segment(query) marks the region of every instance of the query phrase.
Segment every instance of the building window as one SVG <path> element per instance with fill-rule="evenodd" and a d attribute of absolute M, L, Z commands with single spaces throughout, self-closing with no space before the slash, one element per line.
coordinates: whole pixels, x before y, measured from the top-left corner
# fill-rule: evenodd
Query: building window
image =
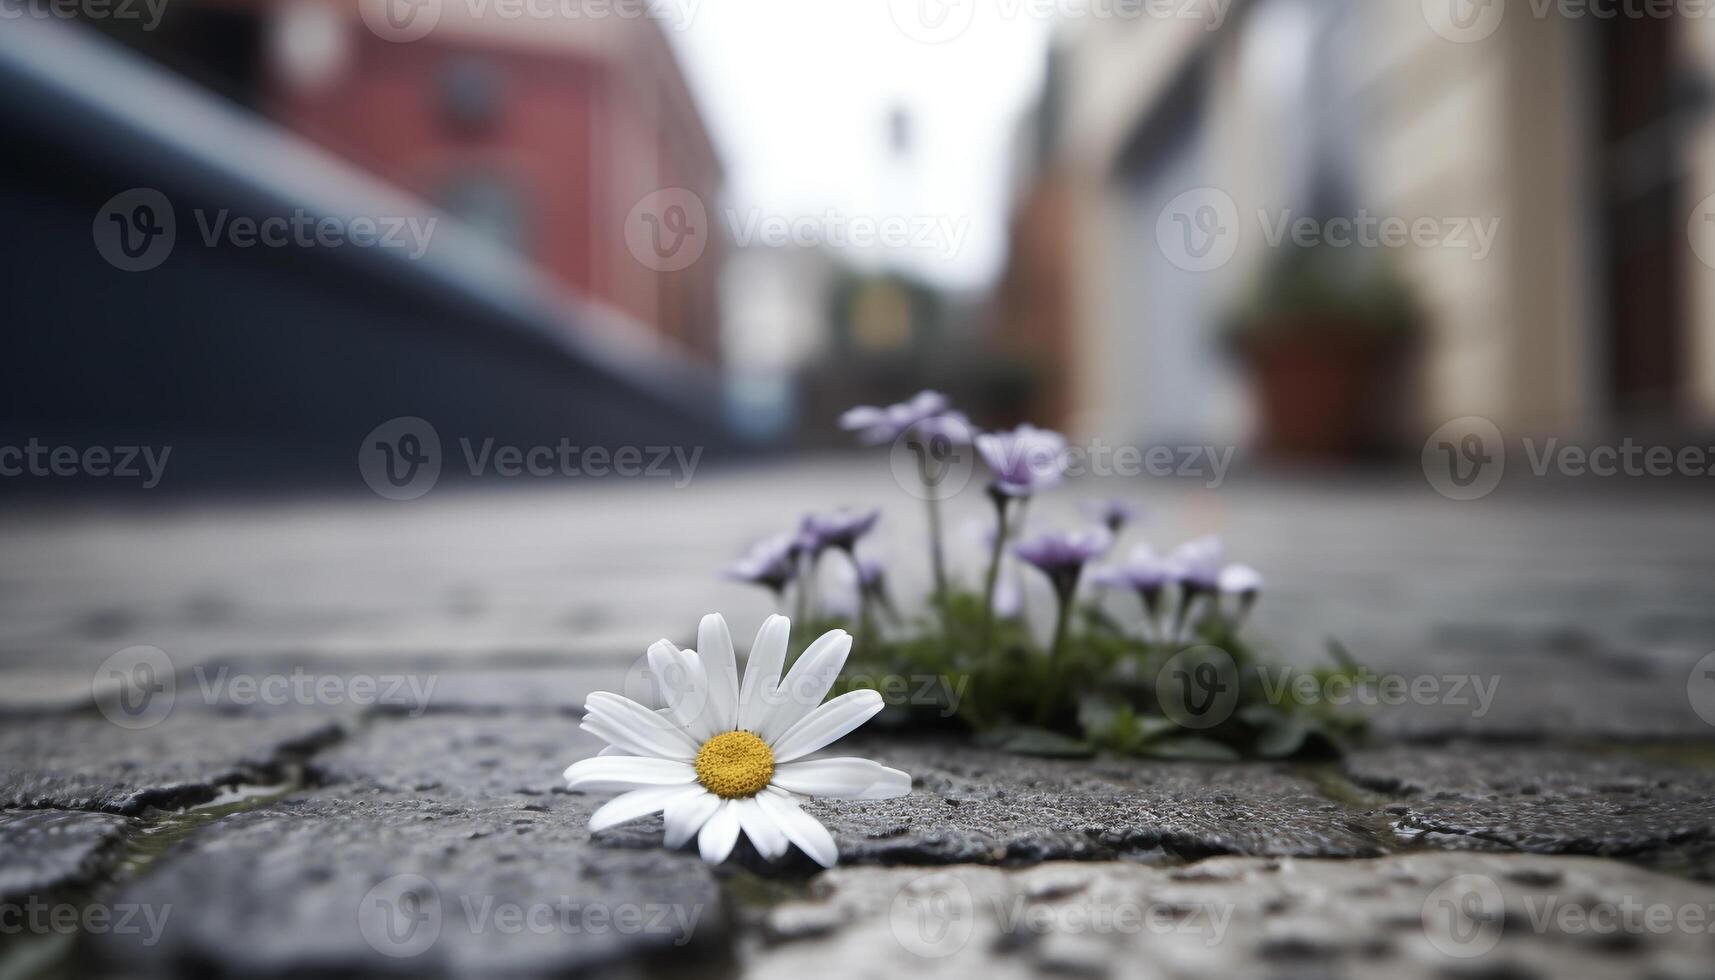
<path fill-rule="evenodd" d="M 521 254 L 528 254 L 529 232 L 524 190 L 513 181 L 497 173 L 485 171 L 473 171 L 459 175 L 444 183 L 435 200 L 443 210 L 497 243 Z"/>

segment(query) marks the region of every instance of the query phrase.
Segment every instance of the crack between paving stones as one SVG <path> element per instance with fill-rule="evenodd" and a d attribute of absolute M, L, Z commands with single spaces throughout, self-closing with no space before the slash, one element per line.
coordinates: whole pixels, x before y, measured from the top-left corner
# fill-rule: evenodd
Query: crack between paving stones
<path fill-rule="evenodd" d="M 117 887 L 145 876 L 169 851 L 220 819 L 264 806 L 313 785 L 305 776 L 312 757 L 345 741 L 353 732 L 337 723 L 275 747 L 267 760 L 241 764 L 207 783 L 136 793 L 134 805 L 125 807 L 66 807 L 45 802 L 12 808 L 16 810 L 43 810 L 72 813 L 105 813 L 129 818 L 133 822 L 99 850 L 88 872 L 39 897 L 78 908 L 80 923 L 86 910 Z M 75 960 L 83 932 L 79 930 L 36 936 L 10 944 L 0 956 L 0 980 L 77 977 Z"/>
<path fill-rule="evenodd" d="M 284 782 L 270 786 L 227 781 L 216 785 L 213 798 L 200 803 L 168 809 L 147 809 L 141 815 L 123 814 L 135 822 L 99 850 L 88 873 L 36 898 L 55 905 L 75 906 L 79 912 L 75 921 L 82 923 L 87 910 L 115 888 L 144 876 L 169 850 L 219 819 L 266 805 L 302 788 L 297 764 L 275 762 L 286 769 Z M 68 932 L 16 937 L 0 955 L 0 980 L 47 980 L 80 975 L 75 962 L 84 931 L 80 928 Z M 36 807 L 32 809 L 73 813 L 106 812 L 63 807 Z"/>

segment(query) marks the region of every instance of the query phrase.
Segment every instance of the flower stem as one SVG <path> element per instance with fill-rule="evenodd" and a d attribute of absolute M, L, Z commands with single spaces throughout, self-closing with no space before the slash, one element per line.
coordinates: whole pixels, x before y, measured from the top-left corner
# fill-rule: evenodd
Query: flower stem
<path fill-rule="evenodd" d="M 947 596 L 947 587 L 940 508 L 936 489 L 931 483 L 926 457 L 920 457 L 920 474 L 925 493 L 929 532 L 929 545 L 936 601 L 944 610 Z"/>
<path fill-rule="evenodd" d="M 1036 722 L 1040 725 L 1050 720 L 1053 709 L 1060 696 L 1064 666 L 1062 662 L 1063 652 L 1070 624 L 1076 589 L 1074 588 L 1057 593 L 1059 604 L 1054 633 L 1049 652 L 1049 663 L 1050 677 L 1043 686 L 1037 712 Z"/>
<path fill-rule="evenodd" d="M 997 523 L 989 568 L 987 572 L 983 597 L 983 623 L 979 646 L 979 658 L 986 661 L 990 655 L 995 615 L 993 605 L 1001 565 L 1008 536 L 1007 507 L 1007 496 L 996 491 L 990 493 L 996 507 Z"/>
<path fill-rule="evenodd" d="M 858 611 L 857 636 L 855 640 L 856 653 L 861 660 L 869 647 L 872 622 L 870 591 L 864 584 L 862 568 L 852 547 L 841 548 L 853 570 L 858 592 Z"/>
<path fill-rule="evenodd" d="M 809 556 L 801 553 L 798 559 L 799 566 L 795 590 L 795 613 L 794 618 L 799 624 L 807 623 L 808 613 L 809 567 Z"/>

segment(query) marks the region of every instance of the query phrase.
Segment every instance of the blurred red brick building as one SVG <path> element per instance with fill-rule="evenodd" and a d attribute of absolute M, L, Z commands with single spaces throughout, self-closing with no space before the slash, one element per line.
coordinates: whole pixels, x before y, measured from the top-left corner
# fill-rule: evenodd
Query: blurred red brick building
<path fill-rule="evenodd" d="M 635 259 L 626 246 L 625 223 L 633 205 L 657 190 L 683 187 L 714 206 L 723 169 L 666 34 L 677 27 L 675 8 L 650 4 L 533 5 L 475 0 L 394 0 L 402 14 L 431 17 L 432 29 L 393 34 L 372 0 L 182 0 L 151 36 L 124 39 L 184 73 L 260 111 L 376 175 L 462 219 L 579 293 L 608 305 L 707 364 L 718 359 L 720 240 L 711 233 L 701 258 L 680 271 L 660 272 Z"/>

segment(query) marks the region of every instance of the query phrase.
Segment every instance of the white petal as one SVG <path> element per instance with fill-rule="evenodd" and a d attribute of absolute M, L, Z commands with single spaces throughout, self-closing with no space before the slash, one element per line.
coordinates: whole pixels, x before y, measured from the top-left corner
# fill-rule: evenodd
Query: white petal
<path fill-rule="evenodd" d="M 804 796 L 865 799 L 887 799 L 909 794 L 911 787 L 911 777 L 902 771 L 883 766 L 870 760 L 853 757 L 841 757 L 825 759 L 800 761 L 781 765 L 775 771 L 771 784 Z"/>
<path fill-rule="evenodd" d="M 698 642 L 701 660 L 706 671 L 709 691 L 708 703 L 699 715 L 704 725 L 711 725 L 713 733 L 735 730 L 737 726 L 738 692 L 738 677 L 732 641 L 726 622 L 719 613 L 705 615 L 700 623 Z"/>
<path fill-rule="evenodd" d="M 638 730 L 652 738 L 663 738 L 694 749 L 699 743 L 670 717 L 671 708 L 652 709 L 624 696 L 607 692 L 594 692 L 587 697 L 585 706 L 586 716 L 592 713 L 608 717 Z"/>
<path fill-rule="evenodd" d="M 784 835 L 803 852 L 825 868 L 832 868 L 838 861 L 838 849 L 831 835 L 820 823 L 800 809 L 796 801 L 783 791 L 770 786 L 754 798 Z"/>
<path fill-rule="evenodd" d="M 771 742 L 820 704 L 838 677 L 852 646 L 852 637 L 843 630 L 833 630 L 817 639 L 801 654 L 779 687 L 775 706 L 756 734 Z"/>
<path fill-rule="evenodd" d="M 782 615 L 771 615 L 761 626 L 751 649 L 739 694 L 736 728 L 757 732 L 774 705 L 789 639 L 790 621 Z"/>
<path fill-rule="evenodd" d="M 681 847 L 693 837 L 719 808 L 722 799 L 698 785 L 695 789 L 701 791 L 691 793 L 668 804 L 664 810 L 665 832 L 664 844 L 669 848 Z"/>
<path fill-rule="evenodd" d="M 679 785 L 650 787 L 630 791 L 605 803 L 592 814 L 589 823 L 589 829 L 594 832 L 661 811 L 674 800 L 697 792 L 702 788 Z"/>
<path fill-rule="evenodd" d="M 624 756 L 632 754 L 626 750 L 614 745 L 610 744 L 601 749 L 597 754 L 599 756 Z"/>
<path fill-rule="evenodd" d="M 879 693 L 872 690 L 859 690 L 842 695 L 815 709 L 781 735 L 772 745 L 776 763 L 789 762 L 822 748 L 858 727 L 883 708 L 884 703 Z"/>
<path fill-rule="evenodd" d="M 699 723 L 708 699 L 707 677 L 701 660 L 694 651 L 681 651 L 668 640 L 660 640 L 650 647 L 648 653 L 649 669 L 659 688 L 669 716 L 701 742 L 717 732 L 704 729 Z"/>
<path fill-rule="evenodd" d="M 600 756 L 575 762 L 563 772 L 569 789 L 591 791 L 622 791 L 651 786 L 675 785 L 696 782 L 695 771 L 691 765 L 679 761 L 633 756 Z"/>
<path fill-rule="evenodd" d="M 758 852 L 766 859 L 773 860 L 785 854 L 790 846 L 788 839 L 771 817 L 760 806 L 754 797 L 730 801 L 741 827 Z"/>
<path fill-rule="evenodd" d="M 690 762 L 695 756 L 682 751 L 663 751 L 654 745 L 636 738 L 630 731 L 608 718 L 600 717 L 586 717 L 579 727 L 619 750 L 616 754 L 636 757 L 669 758 L 682 762 Z"/>
<path fill-rule="evenodd" d="M 690 761 L 694 757 L 700 744 L 670 719 L 625 697 L 605 692 L 591 693 L 586 703 L 586 722 L 598 722 L 619 734 L 618 738 L 603 736 L 612 743 L 631 746 L 637 754 Z"/>
<path fill-rule="evenodd" d="M 710 864 L 719 864 L 728 857 L 736 843 L 740 827 L 733 801 L 723 800 L 713 815 L 705 822 L 698 835 L 699 850 L 703 859 Z"/>

